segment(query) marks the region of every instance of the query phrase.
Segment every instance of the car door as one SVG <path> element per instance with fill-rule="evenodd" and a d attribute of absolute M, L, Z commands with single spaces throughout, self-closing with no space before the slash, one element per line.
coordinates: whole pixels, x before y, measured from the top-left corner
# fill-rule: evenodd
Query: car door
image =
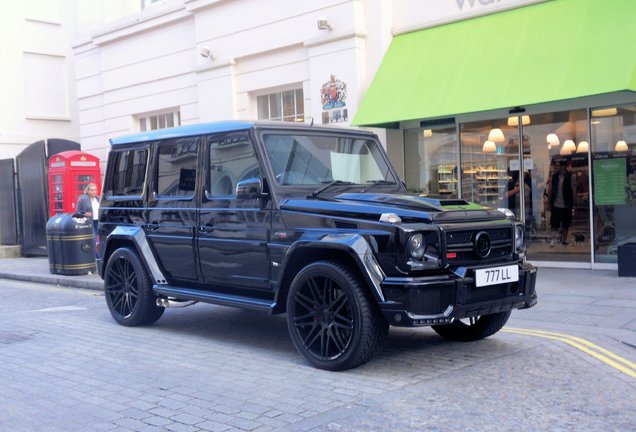
<path fill-rule="evenodd" d="M 197 224 L 196 195 L 197 161 L 200 137 L 187 137 L 162 141 L 155 146 L 152 163 L 153 171 L 150 196 L 148 200 L 146 223 L 144 227 L 149 242 L 152 247 L 165 275 L 171 284 L 186 286 L 198 280 L 198 268 L 196 264 L 195 232 Z"/>
<path fill-rule="evenodd" d="M 270 275 L 269 254 L 267 245 L 271 221 L 271 202 L 262 198 L 238 198 L 236 194 L 237 183 L 248 178 L 257 178 L 262 179 L 260 166 L 248 131 L 243 131 L 209 136 L 206 145 L 207 170 L 199 217 L 199 224 L 197 232 L 201 271 L 203 279 L 210 287 L 270 289 Z"/>

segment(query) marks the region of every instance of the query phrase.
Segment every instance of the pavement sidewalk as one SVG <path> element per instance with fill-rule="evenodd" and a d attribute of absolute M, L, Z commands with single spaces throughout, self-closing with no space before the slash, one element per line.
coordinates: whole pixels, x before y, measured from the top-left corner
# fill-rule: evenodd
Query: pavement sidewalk
<path fill-rule="evenodd" d="M 22 257 L 20 258 L 10 258 L 0 259 L 0 278 L 57 285 L 61 286 L 99 290 L 103 290 L 103 280 L 96 274 L 71 276 L 51 274 L 49 270 L 49 262 L 47 257 L 32 257 L 26 258 Z"/>

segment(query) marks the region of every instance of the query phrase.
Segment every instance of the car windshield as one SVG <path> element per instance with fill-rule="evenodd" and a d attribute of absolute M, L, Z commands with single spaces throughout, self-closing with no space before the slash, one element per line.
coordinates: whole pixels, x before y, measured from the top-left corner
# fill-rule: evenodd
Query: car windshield
<path fill-rule="evenodd" d="M 265 134 L 264 141 L 267 156 L 272 167 L 277 183 L 283 185 L 321 185 L 335 182 L 341 184 L 396 184 L 396 181 L 376 141 L 348 136 L 301 134 Z"/>

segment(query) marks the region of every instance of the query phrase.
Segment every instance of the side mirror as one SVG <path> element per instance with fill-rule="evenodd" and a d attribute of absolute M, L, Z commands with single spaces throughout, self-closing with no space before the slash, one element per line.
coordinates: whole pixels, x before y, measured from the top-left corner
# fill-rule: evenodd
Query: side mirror
<path fill-rule="evenodd" d="M 262 188 L 263 188 L 261 179 L 257 178 L 249 178 L 238 182 L 236 186 L 236 198 L 241 199 L 260 198 L 262 195 Z"/>

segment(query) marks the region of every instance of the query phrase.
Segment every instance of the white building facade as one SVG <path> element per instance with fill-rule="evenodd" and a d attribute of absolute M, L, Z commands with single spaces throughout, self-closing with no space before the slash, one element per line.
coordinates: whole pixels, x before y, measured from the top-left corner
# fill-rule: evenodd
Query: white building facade
<path fill-rule="evenodd" d="M 133 132 L 199 122 L 234 119 L 264 119 L 313 122 L 348 126 L 395 33 L 519 5 L 529 1 L 504 0 L 497 2 L 484 1 L 432 0 L 425 3 L 409 0 L 319 0 L 313 1 L 259 0 L 166 0 L 142 2 L 144 9 L 97 29 L 74 44 L 81 143 L 83 148 L 104 160 L 109 148 L 108 138 Z M 130 6 L 120 6 L 120 10 L 131 10 Z"/>
<path fill-rule="evenodd" d="M 105 2 L 101 0 L 26 0 L 20 1 L 0 0 L 0 53 L 2 61 L 0 71 L 0 90 L 3 102 L 0 108 L 0 159 L 12 159 L 31 143 L 51 138 L 59 138 L 80 142 L 80 131 L 76 88 L 74 55 L 72 46 L 78 35 L 117 17 L 140 9 L 140 2 Z"/>

